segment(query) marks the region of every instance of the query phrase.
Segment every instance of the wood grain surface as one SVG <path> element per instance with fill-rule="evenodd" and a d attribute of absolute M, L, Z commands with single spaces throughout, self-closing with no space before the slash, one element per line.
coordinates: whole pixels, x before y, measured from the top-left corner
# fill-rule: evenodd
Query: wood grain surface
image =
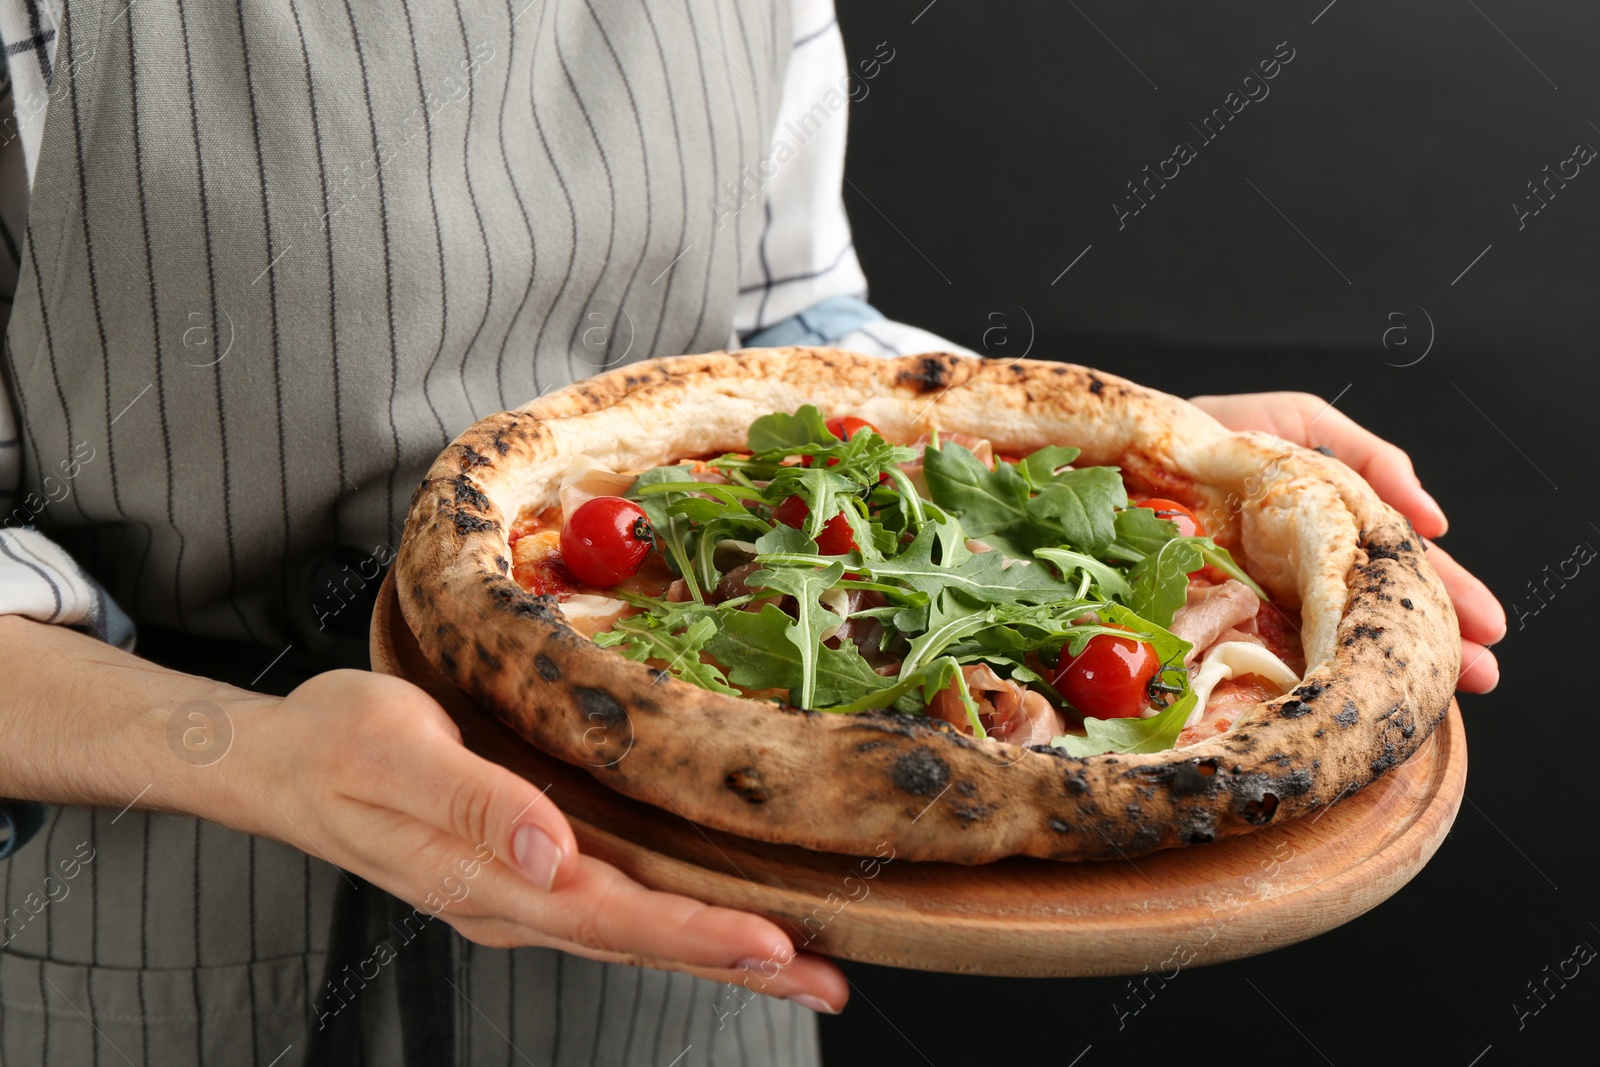
<path fill-rule="evenodd" d="M 933 971 L 1010 976 L 1072 976 L 1159 972 L 1253 955 L 1315 936 L 1370 910 L 1404 886 L 1435 853 L 1456 817 L 1464 791 L 1467 764 L 1464 731 L 1457 705 L 1414 758 L 1376 783 L 1312 817 L 1267 826 L 1243 836 L 1121 861 L 1064 864 L 1018 857 L 976 867 L 895 860 L 887 844 L 868 857 L 851 857 L 755 841 L 696 825 L 675 812 L 665 793 L 658 808 L 615 793 L 579 768 L 548 756 L 527 743 L 426 663 L 398 607 L 390 576 L 379 593 L 371 635 L 373 670 L 409 679 L 439 700 L 459 725 L 469 748 L 543 786 L 572 823 L 581 849 L 620 868 L 647 886 L 769 916 L 790 928 L 798 948 L 852 960 Z"/>

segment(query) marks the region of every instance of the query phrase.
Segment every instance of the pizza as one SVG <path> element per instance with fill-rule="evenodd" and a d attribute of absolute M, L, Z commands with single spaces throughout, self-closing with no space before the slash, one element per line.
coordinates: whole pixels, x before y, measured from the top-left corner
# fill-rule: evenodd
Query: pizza
<path fill-rule="evenodd" d="M 1078 365 L 1026 360 L 1004 364 L 942 353 L 888 360 L 829 349 L 785 348 L 678 357 L 622 367 L 474 424 L 441 454 L 416 492 L 395 568 L 399 604 L 427 659 L 538 748 L 586 769 L 610 788 L 728 833 L 828 851 L 979 864 L 1015 854 L 1062 860 L 1115 858 L 1215 840 L 1322 809 L 1402 764 L 1446 715 L 1460 662 L 1454 609 L 1410 525 L 1337 459 L 1258 433 L 1233 433 L 1187 402 Z"/>

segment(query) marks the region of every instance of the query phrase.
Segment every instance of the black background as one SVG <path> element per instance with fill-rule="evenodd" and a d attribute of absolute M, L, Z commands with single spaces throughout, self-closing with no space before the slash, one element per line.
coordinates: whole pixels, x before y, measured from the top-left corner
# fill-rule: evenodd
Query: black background
<path fill-rule="evenodd" d="M 876 307 L 976 348 L 972 322 L 1006 322 L 1004 354 L 1075 359 L 1178 394 L 1294 388 L 1338 399 L 1339 409 L 1408 450 L 1453 523 L 1442 545 L 1492 586 L 1512 615 L 1497 691 L 1461 699 L 1472 751 L 1466 803 L 1436 859 L 1393 899 L 1339 930 L 1264 957 L 1184 972 L 1120 1027 L 1113 1001 L 1128 1001 L 1125 980 L 1021 980 L 957 977 L 848 964 L 853 1004 L 823 1029 L 827 1063 L 1073 1063 L 1135 1063 L 1163 1053 L 1233 1062 L 1515 1064 L 1593 1058 L 1591 1015 L 1600 996 L 1600 965 L 1586 967 L 1539 1012 L 1526 987 L 1586 943 L 1600 948 L 1594 862 L 1592 612 L 1600 575 L 1586 568 L 1541 607 L 1526 588 L 1600 535 L 1592 462 L 1600 167 L 1586 167 L 1521 226 L 1513 204 L 1537 206 L 1526 186 L 1586 142 L 1600 147 L 1600 10 L 1579 3 L 1452 0 L 1399 5 L 1319 0 L 1217 4 L 915 1 L 841 5 L 840 19 L 853 63 L 886 41 L 896 52 L 852 110 L 846 198 Z M 1191 130 L 1283 42 L 1295 56 L 1212 144 Z M 1112 204 L 1184 140 L 1199 156 L 1120 229 Z"/>

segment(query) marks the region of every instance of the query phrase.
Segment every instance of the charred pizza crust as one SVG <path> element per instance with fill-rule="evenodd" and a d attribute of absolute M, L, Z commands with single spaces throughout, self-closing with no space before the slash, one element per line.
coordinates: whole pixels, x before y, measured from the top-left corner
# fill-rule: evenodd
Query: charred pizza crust
<path fill-rule="evenodd" d="M 1182 400 L 1080 366 L 1025 360 L 1003 365 L 944 353 L 888 360 L 834 350 L 787 347 L 654 360 L 607 373 L 473 425 L 442 453 L 415 495 L 395 575 L 402 609 L 429 661 L 538 747 L 580 766 L 614 789 L 714 827 L 753 838 L 863 855 L 886 842 L 905 858 L 979 864 L 1016 853 L 1063 860 L 1110 858 L 1214 840 L 1313 811 L 1371 782 L 1407 759 L 1445 715 L 1460 663 L 1454 610 L 1410 525 L 1346 467 L 1331 458 L 1260 433 L 1234 433 Z M 935 720 L 881 712 L 844 717 L 713 694 L 592 644 L 567 626 L 551 598 L 531 596 L 510 579 L 508 528 L 521 510 L 552 505 L 571 456 L 586 453 L 621 471 L 740 448 L 753 418 L 806 403 L 867 418 L 893 439 L 910 440 L 930 429 L 984 435 L 1002 453 L 1021 453 L 1051 442 L 1080 446 L 1083 464 L 1112 464 L 1155 490 L 1186 494 L 1214 536 L 1232 547 L 1275 600 L 1300 611 L 1308 675 L 1291 693 L 1251 708 L 1226 734 L 1174 752 L 1072 758 L 1056 750 L 973 741 Z"/>

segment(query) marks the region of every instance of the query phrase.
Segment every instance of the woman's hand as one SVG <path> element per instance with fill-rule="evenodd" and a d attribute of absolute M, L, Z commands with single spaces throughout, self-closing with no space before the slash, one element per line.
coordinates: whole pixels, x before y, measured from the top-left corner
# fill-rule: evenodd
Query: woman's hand
<path fill-rule="evenodd" d="M 1423 489 L 1406 452 L 1361 427 L 1322 399 L 1305 393 L 1278 392 L 1192 398 L 1193 402 L 1232 430 L 1261 430 L 1305 447 L 1326 448 L 1369 482 L 1380 497 L 1409 519 L 1426 546 L 1427 554 L 1456 607 L 1462 639 L 1462 668 L 1457 687 L 1467 692 L 1488 693 L 1499 682 L 1499 667 L 1488 647 L 1503 639 L 1507 630 L 1506 612 L 1489 589 L 1428 539 L 1443 536 L 1449 525 L 1440 505 Z"/>
<path fill-rule="evenodd" d="M 838 1012 L 848 997 L 848 986 L 838 967 L 812 954 L 796 954 L 785 931 L 764 918 L 647 889 L 607 863 L 581 854 L 555 799 L 521 777 L 468 751 L 448 714 L 422 690 L 400 679 L 357 671 L 337 671 L 314 677 L 282 700 L 248 697 L 229 710 L 237 734 L 229 758 L 208 769 L 229 775 L 236 816 L 225 821 L 253 833 L 273 837 L 362 876 L 424 912 L 434 913 L 471 940 L 492 947 L 546 946 L 599 960 L 636 963 L 738 984 L 818 1010 Z"/>

